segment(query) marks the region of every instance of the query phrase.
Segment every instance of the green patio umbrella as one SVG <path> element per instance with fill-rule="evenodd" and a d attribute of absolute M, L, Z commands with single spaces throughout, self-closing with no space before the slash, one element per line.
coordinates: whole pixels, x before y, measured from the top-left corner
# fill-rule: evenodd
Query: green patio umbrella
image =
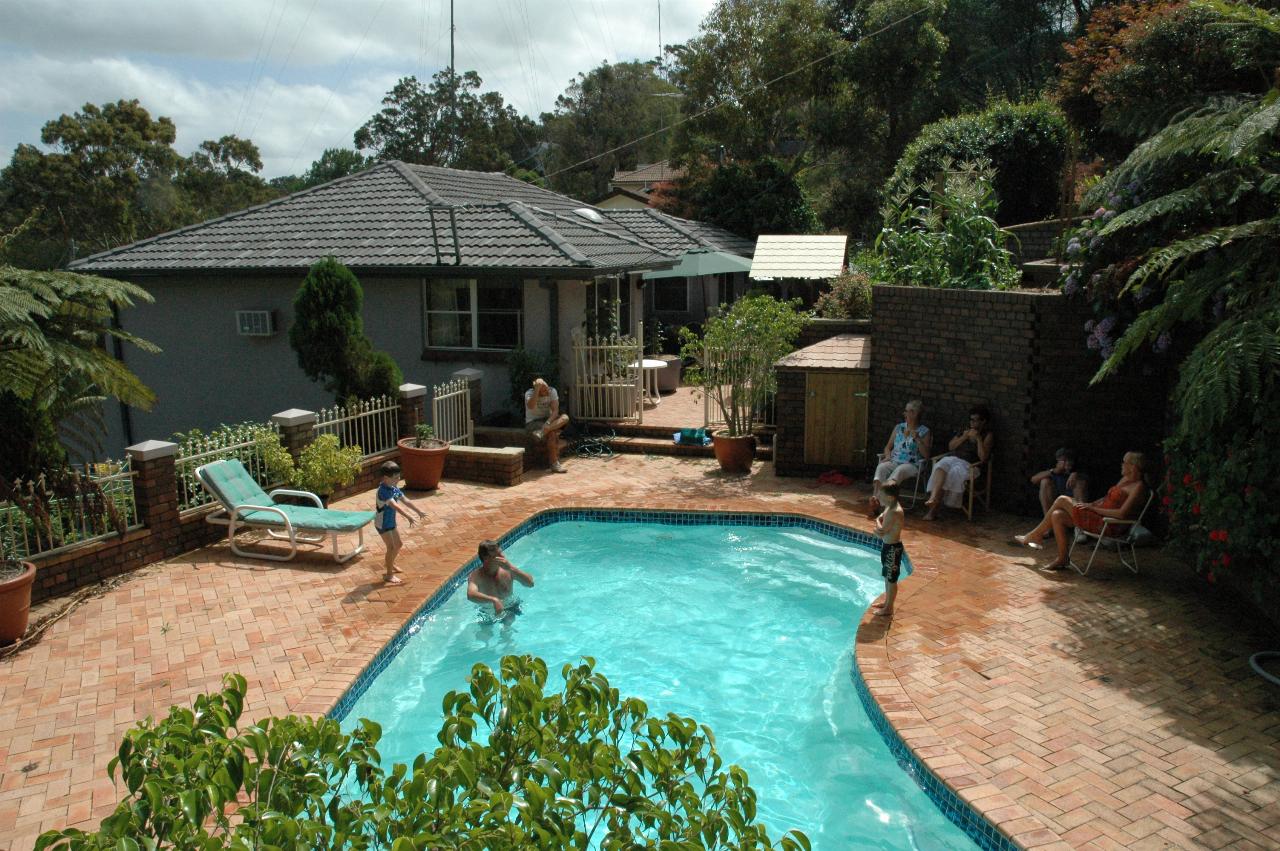
<path fill-rule="evenodd" d="M 724 252 L 705 249 L 686 252 L 681 258 L 679 263 L 670 269 L 652 271 L 644 273 L 643 278 L 649 280 L 667 278 L 681 278 L 749 271 L 751 267 L 751 259 Z"/>

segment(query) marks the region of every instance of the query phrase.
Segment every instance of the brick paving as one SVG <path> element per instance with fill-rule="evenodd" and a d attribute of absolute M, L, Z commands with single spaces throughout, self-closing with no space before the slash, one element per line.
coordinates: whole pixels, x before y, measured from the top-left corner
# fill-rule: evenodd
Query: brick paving
<path fill-rule="evenodd" d="M 1268 641 L 1242 627 L 1235 613 L 1179 586 L 1150 551 L 1141 553 L 1147 570 L 1138 578 L 1106 565 L 1087 577 L 1036 572 L 1032 554 L 1003 543 L 1026 522 L 1002 515 L 928 525 L 911 515 L 905 539 L 918 572 L 903 583 L 893 623 L 864 619 L 857 632 L 857 654 L 872 692 L 905 739 L 934 771 L 1025 848 L 1274 848 L 1280 832 L 1280 693 L 1248 671 L 1246 657 Z M 863 492 L 773 476 L 771 465 L 758 465 L 750 478 L 724 477 L 710 460 L 621 455 L 611 460 L 569 459 L 569 475 L 535 474 L 511 489 L 447 481 L 438 493 L 420 497 L 432 521 L 406 530 L 405 587 L 379 586 L 381 546 L 345 567 L 314 556 L 281 565 L 236 561 L 222 543 L 145 569 L 54 625 L 39 644 L 0 662 L 0 849 L 29 849 L 40 830 L 69 825 L 89 827 L 111 811 L 119 796 L 104 772 L 122 733 L 138 719 L 218 687 L 222 672 L 239 671 L 251 684 L 247 715 L 325 711 L 415 608 L 473 552 L 477 539 L 499 535 L 538 510 L 563 506 L 609 506 L 799 512 L 864 529 L 869 523 L 850 509 Z M 365 505 L 367 493 L 340 505 Z"/>

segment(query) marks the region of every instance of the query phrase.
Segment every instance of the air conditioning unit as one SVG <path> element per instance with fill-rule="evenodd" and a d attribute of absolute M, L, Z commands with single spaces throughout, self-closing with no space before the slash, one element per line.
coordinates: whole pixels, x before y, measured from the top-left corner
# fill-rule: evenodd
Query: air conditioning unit
<path fill-rule="evenodd" d="M 273 336 L 276 332 L 275 314 L 273 310 L 242 310 L 236 312 L 236 322 L 239 336 Z"/>

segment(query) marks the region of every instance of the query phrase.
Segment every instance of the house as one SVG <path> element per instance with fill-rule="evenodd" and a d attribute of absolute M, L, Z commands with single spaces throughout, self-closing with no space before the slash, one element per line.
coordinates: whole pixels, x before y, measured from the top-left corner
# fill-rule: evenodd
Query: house
<path fill-rule="evenodd" d="M 330 254 L 349 266 L 362 282 L 365 333 L 399 363 L 407 381 L 432 387 L 466 366 L 483 371 L 483 414 L 503 410 L 511 396 L 505 363 L 517 346 L 557 357 L 562 387 L 571 381 L 571 341 L 574 330 L 607 321 L 616 300 L 622 328 L 635 332 L 643 310 L 642 272 L 674 266 L 685 251 L 745 242 L 720 229 L 649 210 L 605 211 L 501 174 L 463 171 L 392 161 L 255 207 L 78 260 L 71 269 L 130 280 L 146 288 L 156 300 L 121 313 L 122 328 L 161 346 L 163 354 L 125 353 L 126 364 L 158 394 L 153 411 L 108 411 L 108 452 L 141 440 L 222 423 L 264 419 L 286 407 L 323 407 L 333 400 L 301 371 L 287 338 L 295 293 L 313 262 Z"/>
<path fill-rule="evenodd" d="M 602 209 L 644 209 L 649 207 L 649 200 L 646 195 L 632 190 L 619 187 L 612 187 L 608 193 L 594 205 Z"/>
<path fill-rule="evenodd" d="M 646 196 L 655 184 L 677 180 L 685 175 L 684 169 L 671 166 L 668 161 L 664 160 L 656 163 L 640 165 L 637 169 L 628 171 L 616 170 L 610 182 L 610 188 L 626 190 L 637 195 Z"/>

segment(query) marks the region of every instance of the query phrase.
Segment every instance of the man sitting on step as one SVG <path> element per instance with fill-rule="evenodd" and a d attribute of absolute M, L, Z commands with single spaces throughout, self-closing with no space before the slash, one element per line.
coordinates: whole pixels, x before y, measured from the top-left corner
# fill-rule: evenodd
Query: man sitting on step
<path fill-rule="evenodd" d="M 545 442 L 551 471 L 563 474 L 566 470 L 559 460 L 559 433 L 569 422 L 569 417 L 559 411 L 558 395 L 556 389 L 549 386 L 542 376 L 538 376 L 533 379 L 531 388 L 525 392 L 525 427 L 537 440 Z"/>

